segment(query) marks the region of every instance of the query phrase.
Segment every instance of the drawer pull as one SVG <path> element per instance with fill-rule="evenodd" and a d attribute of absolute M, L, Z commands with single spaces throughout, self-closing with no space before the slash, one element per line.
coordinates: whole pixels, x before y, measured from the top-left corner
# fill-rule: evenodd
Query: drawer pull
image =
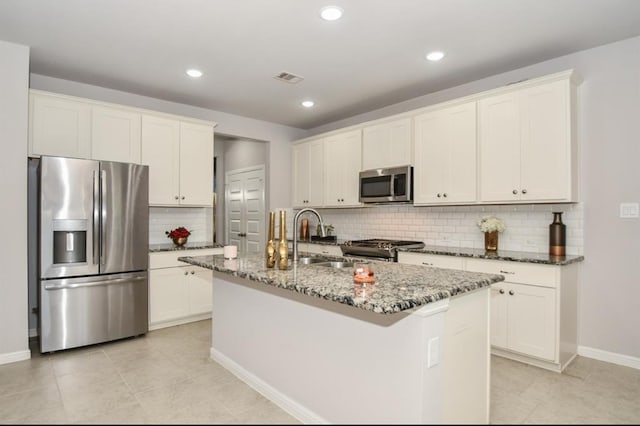
<path fill-rule="evenodd" d="M 504 289 L 500 289 L 499 292 L 500 294 L 504 294 L 505 290 L 504 292 Z"/>
<path fill-rule="evenodd" d="M 500 273 L 503 274 L 515 274 L 515 272 L 511 272 L 502 270 L 500 270 Z"/>
<path fill-rule="evenodd" d="M 427 266 L 431 266 L 434 264 L 426 262 L 422 262 L 422 264 Z"/>
<path fill-rule="evenodd" d="M 514 291 L 512 290 L 510 290 L 509 293 L 509 295 L 514 295 Z"/>

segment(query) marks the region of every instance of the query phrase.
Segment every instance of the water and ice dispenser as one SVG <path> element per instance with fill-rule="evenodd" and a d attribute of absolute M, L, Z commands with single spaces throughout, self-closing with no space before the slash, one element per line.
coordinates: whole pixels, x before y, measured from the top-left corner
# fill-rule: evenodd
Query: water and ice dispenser
<path fill-rule="evenodd" d="M 87 262 L 87 235 L 88 229 L 86 220 L 53 220 L 53 264 L 74 264 Z"/>

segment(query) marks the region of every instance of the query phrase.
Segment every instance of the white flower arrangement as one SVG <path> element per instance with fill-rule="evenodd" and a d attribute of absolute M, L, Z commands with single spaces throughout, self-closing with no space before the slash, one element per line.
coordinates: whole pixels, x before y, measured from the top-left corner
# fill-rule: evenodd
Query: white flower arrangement
<path fill-rule="evenodd" d="M 493 216 L 488 216 L 480 219 L 477 224 L 482 232 L 492 232 L 496 231 L 501 232 L 505 230 L 506 226 L 502 220 Z"/>

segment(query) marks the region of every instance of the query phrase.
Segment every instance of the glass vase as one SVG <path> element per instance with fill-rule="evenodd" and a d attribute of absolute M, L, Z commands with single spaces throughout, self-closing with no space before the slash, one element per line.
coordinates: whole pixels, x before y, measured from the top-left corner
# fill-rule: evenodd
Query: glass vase
<path fill-rule="evenodd" d="M 484 233 L 485 241 L 485 250 L 487 251 L 494 252 L 498 250 L 498 236 L 499 232 L 498 231 L 494 231 L 492 232 L 486 232 Z"/>

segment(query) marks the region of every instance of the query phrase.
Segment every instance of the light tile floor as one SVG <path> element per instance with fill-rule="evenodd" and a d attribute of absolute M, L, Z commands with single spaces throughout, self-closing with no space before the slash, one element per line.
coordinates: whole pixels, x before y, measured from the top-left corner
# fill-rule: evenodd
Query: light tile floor
<path fill-rule="evenodd" d="M 150 332 L 146 336 L 50 354 L 39 355 L 35 341 L 31 360 L 0 365 L 0 424 L 78 423 L 111 424 L 216 424 L 292 424 L 300 423 L 209 358 L 211 321 L 202 321 Z M 640 423 L 640 370 L 628 368 L 578 357 L 562 375 L 497 357 L 492 357 L 492 389 L 491 422 L 512 424 L 603 423 Z"/>

